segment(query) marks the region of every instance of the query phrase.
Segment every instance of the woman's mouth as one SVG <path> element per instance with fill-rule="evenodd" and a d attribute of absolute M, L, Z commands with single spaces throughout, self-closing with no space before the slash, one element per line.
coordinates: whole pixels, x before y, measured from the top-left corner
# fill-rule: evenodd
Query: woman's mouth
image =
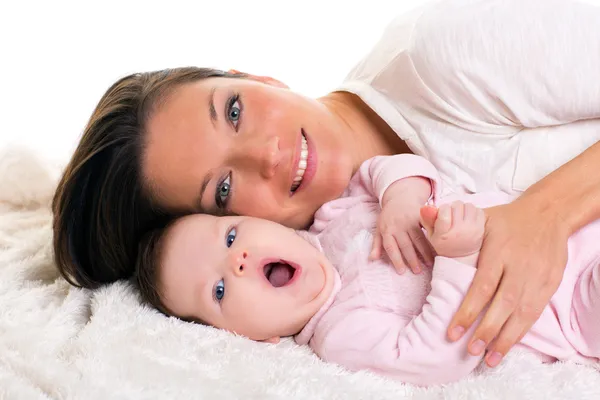
<path fill-rule="evenodd" d="M 295 267 L 284 261 L 280 260 L 281 261 L 267 263 L 263 268 L 263 272 L 266 278 L 273 287 L 277 288 L 285 286 L 291 283 L 294 279 L 297 274 L 298 268 Z"/>
<path fill-rule="evenodd" d="M 297 167 L 296 172 L 290 191 L 293 193 L 296 191 L 302 182 L 307 166 L 308 156 L 308 146 L 306 138 L 302 132 L 301 137 L 301 146 L 300 155 Z"/>
<path fill-rule="evenodd" d="M 315 146 L 307 136 L 305 131 L 301 128 L 300 142 L 298 145 L 297 165 L 295 167 L 295 174 L 290 189 L 290 196 L 292 196 L 299 190 L 301 190 L 309 184 L 316 172 L 317 156 Z"/>

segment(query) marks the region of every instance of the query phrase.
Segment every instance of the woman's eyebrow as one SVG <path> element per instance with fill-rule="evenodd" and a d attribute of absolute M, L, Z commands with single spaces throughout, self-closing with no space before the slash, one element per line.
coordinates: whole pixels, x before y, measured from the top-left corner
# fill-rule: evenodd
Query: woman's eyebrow
<path fill-rule="evenodd" d="M 214 104 L 214 100 L 216 88 L 213 87 L 210 92 L 209 99 L 209 112 L 212 124 L 216 129 L 216 124 L 218 121 L 218 115 Z"/>
<path fill-rule="evenodd" d="M 209 183 L 213 176 L 213 171 L 211 170 L 212 171 L 208 171 L 204 178 L 200 189 L 199 196 L 199 197 L 196 204 L 196 208 L 198 212 L 202 212 L 203 209 L 202 204 L 202 200 L 207 187 Z"/>

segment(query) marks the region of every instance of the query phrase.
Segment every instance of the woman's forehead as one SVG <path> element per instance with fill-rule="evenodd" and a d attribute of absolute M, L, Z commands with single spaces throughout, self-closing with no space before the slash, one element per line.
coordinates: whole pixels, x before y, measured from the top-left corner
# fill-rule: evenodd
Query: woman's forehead
<path fill-rule="evenodd" d="M 142 169 L 144 175 L 154 190 L 154 195 L 164 207 L 194 209 L 203 180 L 211 166 L 217 162 L 218 151 L 215 147 L 220 143 L 214 140 L 215 133 L 210 117 L 208 92 L 187 86 L 183 87 L 151 115 L 147 125 L 146 142 Z"/>
<path fill-rule="evenodd" d="M 190 98 L 207 98 L 216 90 L 229 88 L 234 86 L 238 86 L 246 84 L 252 84 L 251 80 L 235 78 L 219 77 L 213 77 L 183 84 L 175 88 L 163 99 L 162 108 L 168 107 L 169 103 L 173 104 L 177 104 L 178 101 L 184 101 Z"/>

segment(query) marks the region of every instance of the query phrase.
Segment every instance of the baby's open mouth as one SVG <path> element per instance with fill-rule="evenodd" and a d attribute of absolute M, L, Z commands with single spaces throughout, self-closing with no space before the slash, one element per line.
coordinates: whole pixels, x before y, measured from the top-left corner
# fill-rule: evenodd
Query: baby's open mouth
<path fill-rule="evenodd" d="M 283 261 L 279 261 L 277 262 L 272 262 L 265 265 L 263 269 L 264 274 L 268 281 L 276 288 L 284 286 L 288 284 L 293 278 L 296 272 L 296 268 L 293 267 L 289 264 Z"/>

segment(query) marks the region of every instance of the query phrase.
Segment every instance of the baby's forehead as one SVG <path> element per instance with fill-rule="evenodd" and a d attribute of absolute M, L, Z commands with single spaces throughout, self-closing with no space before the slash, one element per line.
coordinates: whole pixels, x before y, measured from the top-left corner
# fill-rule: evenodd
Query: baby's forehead
<path fill-rule="evenodd" d="M 168 307 L 178 315 L 183 314 L 188 314 L 190 309 L 194 308 L 189 299 L 198 299 L 194 294 L 205 282 L 204 274 L 212 264 L 215 254 L 214 239 L 210 237 L 214 229 L 209 219 L 194 215 L 184 217 L 172 222 L 163 233 L 160 255 L 160 266 L 158 278 L 163 291 L 164 300 Z"/>
<path fill-rule="evenodd" d="M 204 232 L 206 233 L 213 232 L 215 223 L 217 217 L 204 214 L 191 214 L 179 218 L 170 225 L 169 230 L 172 235 L 180 235 L 189 232 L 201 233 Z"/>
<path fill-rule="evenodd" d="M 163 248 L 167 254 L 170 250 L 176 250 L 181 251 L 193 244 L 195 248 L 202 243 L 208 243 L 214 235 L 214 217 L 200 214 L 195 214 L 179 218 L 166 228 L 163 238 Z"/>

